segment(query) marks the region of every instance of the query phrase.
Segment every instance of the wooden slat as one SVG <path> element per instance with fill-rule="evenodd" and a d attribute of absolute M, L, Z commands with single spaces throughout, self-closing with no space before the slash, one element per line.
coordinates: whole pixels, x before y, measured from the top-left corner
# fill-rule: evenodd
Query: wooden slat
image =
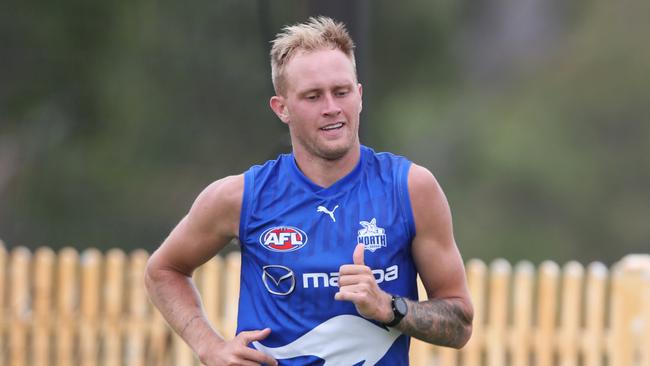
<path fill-rule="evenodd" d="M 459 358 L 459 351 L 453 348 L 445 347 L 438 347 L 439 351 L 439 366 L 456 366 Z"/>
<path fill-rule="evenodd" d="M 6 298 L 5 294 L 7 279 L 7 273 L 6 271 L 9 266 L 7 260 L 7 251 L 4 242 L 0 239 L 0 364 L 8 364 L 6 357 L 8 353 L 6 349 L 5 334 L 9 320 L 5 315 L 9 313 L 6 307 Z"/>
<path fill-rule="evenodd" d="M 80 314 L 81 324 L 79 328 L 79 346 L 80 364 L 83 366 L 95 366 L 99 365 L 99 356 L 100 344 L 99 340 L 100 318 L 100 306 L 102 277 L 101 276 L 103 258 L 101 252 L 96 249 L 91 248 L 83 251 L 80 260 L 80 269 L 81 273 L 80 286 Z"/>
<path fill-rule="evenodd" d="M 560 270 L 557 264 L 551 261 L 545 261 L 540 266 L 538 271 L 537 320 L 536 324 L 537 328 L 534 350 L 535 366 L 555 366 L 555 348 L 556 332 L 558 279 Z"/>
<path fill-rule="evenodd" d="M 579 345 L 578 338 L 580 334 L 580 309 L 582 301 L 582 297 L 584 270 L 580 263 L 573 261 L 566 264 L 563 270 L 562 287 L 562 304 L 560 310 L 560 317 L 561 327 L 560 331 L 559 358 L 561 366 L 578 366 Z"/>
<path fill-rule="evenodd" d="M 225 285 L 223 299 L 224 297 L 224 315 L 223 322 L 224 336 L 226 339 L 230 339 L 234 337 L 236 332 L 236 327 L 240 286 L 241 256 L 239 252 L 231 252 L 225 259 Z"/>
<path fill-rule="evenodd" d="M 77 267 L 79 263 L 78 252 L 74 249 L 69 247 L 61 250 L 58 255 L 57 296 L 57 334 L 55 338 L 56 342 L 56 358 L 57 366 L 71 366 L 76 364 L 74 357 L 75 351 L 75 330 L 77 314 L 78 288 L 77 281 Z"/>
<path fill-rule="evenodd" d="M 486 297 L 486 279 L 487 267 L 484 262 L 474 259 L 468 262 L 466 267 L 468 284 L 474 309 L 473 329 L 472 336 L 468 343 L 462 350 L 464 366 L 478 366 L 482 365 L 482 358 L 485 341 L 485 327 Z"/>
<path fill-rule="evenodd" d="M 522 261 L 516 265 L 515 270 L 513 293 L 513 330 L 509 341 L 512 357 L 512 366 L 529 366 L 531 358 L 533 306 L 534 290 L 535 270 L 533 264 L 527 261 Z"/>
<path fill-rule="evenodd" d="M 585 313 L 585 331 L 582 340 L 582 351 L 584 362 L 584 366 L 604 366 L 604 350 L 606 294 L 606 289 L 608 273 L 607 267 L 603 264 L 599 262 L 594 262 L 588 266 L 585 301 L 584 309 Z"/>
<path fill-rule="evenodd" d="M 221 316 L 222 310 L 220 294 L 223 290 L 222 280 L 223 260 L 221 256 L 216 256 L 200 267 L 199 272 L 195 277 L 199 277 L 200 292 L 205 311 L 208 318 L 212 324 L 219 332 L 223 332 L 222 325 L 222 320 Z"/>
<path fill-rule="evenodd" d="M 113 249 L 106 253 L 105 265 L 103 302 L 104 306 L 104 322 L 102 327 L 103 339 L 103 353 L 102 351 L 103 366 L 121 366 L 123 363 L 121 338 L 122 332 L 122 326 L 121 322 L 124 308 L 124 275 L 126 268 L 126 256 L 122 250 L 117 249 Z"/>
<path fill-rule="evenodd" d="M 143 366 L 146 364 L 145 353 L 146 329 L 147 331 L 146 323 L 148 315 L 148 302 L 143 283 L 143 276 L 148 257 L 147 251 L 142 250 L 136 250 L 130 256 L 128 285 L 129 283 L 129 313 L 128 332 L 126 346 L 126 366 Z"/>
<path fill-rule="evenodd" d="M 184 341 L 179 335 L 174 332 L 172 333 L 173 339 L 173 366 L 190 366 L 194 365 L 194 357 L 192 352 L 188 345 Z"/>
<path fill-rule="evenodd" d="M 27 248 L 22 247 L 18 247 L 11 250 L 9 281 L 9 311 L 10 316 L 9 329 L 9 366 L 22 366 L 27 365 L 27 357 L 28 353 L 27 340 L 30 306 L 29 290 L 30 282 L 29 270 L 31 254 Z"/>
<path fill-rule="evenodd" d="M 509 304 L 508 298 L 509 292 L 509 286 L 511 275 L 511 267 L 509 263 L 502 259 L 496 259 L 490 266 L 489 302 L 488 333 L 488 338 L 486 343 L 487 351 L 487 366 L 502 366 L 506 364 L 506 352 L 508 324 Z"/>
<path fill-rule="evenodd" d="M 49 365 L 51 361 L 51 350 L 52 310 L 54 303 L 53 296 L 54 276 L 56 256 L 52 249 L 45 247 L 41 247 L 35 252 L 33 262 L 34 262 L 33 271 L 34 275 L 33 290 L 33 315 L 31 345 L 31 351 L 32 365 L 37 366 L 42 366 Z"/>
<path fill-rule="evenodd" d="M 642 323 L 642 312 L 641 306 L 643 299 L 642 286 L 642 279 L 650 270 L 650 255 L 628 255 L 613 267 L 612 284 L 611 331 L 611 342 L 609 346 L 609 354 L 611 366 L 626 366 L 633 365 L 641 354 L 643 329 Z"/>
<path fill-rule="evenodd" d="M 641 320 L 642 330 L 640 339 L 642 340 L 641 347 L 641 357 L 640 366 L 650 366 L 650 267 L 642 273 L 642 284 L 641 288 L 642 296 L 642 304 L 641 309 L 643 309 Z"/>
<path fill-rule="evenodd" d="M 626 330 L 624 328 L 625 318 L 625 299 L 623 299 L 624 287 L 624 274 L 622 269 L 613 267 L 611 275 L 611 298 L 609 334 L 607 346 L 607 358 L 611 366 L 623 366 L 625 361 L 622 354 L 625 353 L 628 346 L 623 344 L 624 340 L 623 334 Z"/>

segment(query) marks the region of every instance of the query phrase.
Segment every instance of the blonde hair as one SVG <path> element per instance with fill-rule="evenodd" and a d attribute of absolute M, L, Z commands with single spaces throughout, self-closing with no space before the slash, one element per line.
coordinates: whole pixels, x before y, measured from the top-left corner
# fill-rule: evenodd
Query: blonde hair
<path fill-rule="evenodd" d="M 344 24 L 324 16 L 310 17 L 307 22 L 284 27 L 272 42 L 272 47 L 270 53 L 271 59 L 272 81 L 276 94 L 281 95 L 286 91 L 285 66 L 292 57 L 300 51 L 311 51 L 323 49 L 338 49 L 348 56 L 354 67 L 356 77 L 356 66 L 354 54 L 354 43 L 348 33 Z"/>

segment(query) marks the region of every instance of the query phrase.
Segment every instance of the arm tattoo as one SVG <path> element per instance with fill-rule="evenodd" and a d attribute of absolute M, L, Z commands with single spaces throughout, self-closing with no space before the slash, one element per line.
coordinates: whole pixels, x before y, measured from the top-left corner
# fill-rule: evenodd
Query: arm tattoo
<path fill-rule="evenodd" d="M 397 328 L 406 334 L 430 343 L 443 346 L 458 348 L 462 347 L 469 339 L 471 332 L 472 314 L 467 311 L 463 303 L 455 299 L 435 299 L 427 301 L 417 302 L 408 300 L 408 312 L 406 317 L 398 324 Z"/>

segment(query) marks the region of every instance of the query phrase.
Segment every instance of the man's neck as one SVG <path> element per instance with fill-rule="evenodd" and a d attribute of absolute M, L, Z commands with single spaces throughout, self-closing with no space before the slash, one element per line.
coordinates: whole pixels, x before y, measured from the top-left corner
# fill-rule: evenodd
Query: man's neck
<path fill-rule="evenodd" d="M 302 151 L 297 151 L 294 147 L 294 157 L 299 168 L 303 174 L 318 186 L 326 188 L 332 185 L 352 171 L 356 166 L 360 158 L 360 146 L 357 144 L 348 151 L 344 156 L 339 159 L 333 160 L 324 159 Z"/>

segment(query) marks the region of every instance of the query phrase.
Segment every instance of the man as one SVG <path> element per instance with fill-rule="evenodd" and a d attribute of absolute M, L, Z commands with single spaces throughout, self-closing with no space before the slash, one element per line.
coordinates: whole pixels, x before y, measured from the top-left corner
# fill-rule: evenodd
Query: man
<path fill-rule="evenodd" d="M 408 365 L 409 335 L 434 344 L 460 348 L 469 340 L 473 314 L 461 258 L 454 241 L 448 204 L 433 175 L 426 169 L 390 153 L 376 153 L 358 142 L 359 115 L 362 109 L 362 87 L 357 81 L 352 42 L 343 25 L 323 16 L 285 29 L 276 38 L 271 51 L 272 77 L 276 95 L 270 99 L 270 107 L 289 128 L 293 151 L 241 175 L 228 177 L 212 183 L 198 197 L 189 212 L 149 260 L 145 281 L 151 299 L 172 326 L 206 365 L 321 365 Z M 226 341 L 209 325 L 191 277 L 193 271 L 221 250 L 234 237 L 241 242 L 242 268 L 237 337 Z M 429 300 L 417 302 L 416 274 L 420 275 Z"/>

